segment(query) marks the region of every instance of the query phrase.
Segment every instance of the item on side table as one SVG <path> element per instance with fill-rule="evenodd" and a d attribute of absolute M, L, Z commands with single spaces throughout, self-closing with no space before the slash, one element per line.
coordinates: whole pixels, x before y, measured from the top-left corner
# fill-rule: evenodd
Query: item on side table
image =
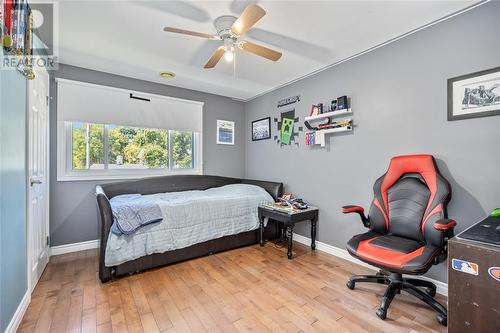
<path fill-rule="evenodd" d="M 300 198 L 294 198 L 292 194 L 290 193 L 285 193 L 282 197 L 278 197 L 277 200 L 278 200 L 276 204 L 279 205 L 283 206 L 287 206 L 291 209 L 295 209 L 302 210 L 306 209 L 310 206 Z"/>

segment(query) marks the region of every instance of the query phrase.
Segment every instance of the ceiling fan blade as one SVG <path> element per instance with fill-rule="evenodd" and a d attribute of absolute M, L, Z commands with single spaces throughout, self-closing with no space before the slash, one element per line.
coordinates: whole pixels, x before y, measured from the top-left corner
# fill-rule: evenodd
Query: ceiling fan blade
<path fill-rule="evenodd" d="M 265 10 L 259 6 L 254 4 L 249 4 L 245 9 L 237 20 L 233 24 L 231 28 L 232 32 L 240 36 L 247 32 L 250 28 L 266 14 Z"/>
<path fill-rule="evenodd" d="M 276 51 L 260 45 L 245 41 L 244 41 L 239 44 L 239 48 L 251 53 L 255 54 L 270 60 L 275 61 L 279 60 L 281 58 L 282 54 L 282 53 Z"/>
<path fill-rule="evenodd" d="M 220 37 L 218 36 L 213 35 L 205 33 L 196 32 L 187 30 L 170 27 L 166 27 L 163 29 L 165 32 L 169 32 L 181 34 L 193 36 L 210 39 L 215 40 L 220 40 Z"/>
<path fill-rule="evenodd" d="M 225 53 L 225 50 L 223 46 L 221 46 L 215 51 L 204 67 L 205 69 L 214 68 Z"/>

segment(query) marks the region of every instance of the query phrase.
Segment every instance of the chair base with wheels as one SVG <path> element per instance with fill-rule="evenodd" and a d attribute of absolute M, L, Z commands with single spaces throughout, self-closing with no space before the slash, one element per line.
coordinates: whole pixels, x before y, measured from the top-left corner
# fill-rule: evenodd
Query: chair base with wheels
<path fill-rule="evenodd" d="M 445 327 L 447 324 L 447 312 L 446 308 L 433 298 L 436 294 L 436 287 L 434 283 L 425 280 L 412 278 L 403 278 L 401 273 L 392 273 L 381 271 L 375 275 L 358 275 L 352 276 L 346 284 L 349 289 L 353 290 L 356 283 L 363 282 L 383 284 L 388 286 L 386 290 L 380 307 L 377 309 L 376 314 L 380 319 L 385 320 L 387 316 L 387 311 L 394 297 L 402 291 L 404 291 L 418 298 L 427 304 L 437 312 L 437 321 Z"/>
<path fill-rule="evenodd" d="M 394 156 L 386 173 L 374 182 L 374 197 L 368 216 L 365 216 L 363 207 L 352 205 L 342 207 L 343 214 L 354 213 L 359 215 L 363 224 L 369 231 L 354 236 L 347 242 L 347 249 L 350 254 L 358 259 L 382 270 L 376 275 L 355 275 L 347 283 L 348 289 L 354 289 L 356 283 L 365 282 L 382 284 L 387 286 L 381 305 L 376 314 L 381 319 L 386 319 L 388 309 L 395 296 L 403 291 L 416 297 L 436 311 L 438 323 L 447 326 L 447 309 L 433 298 L 436 293 L 436 286 L 429 281 L 413 278 L 407 278 L 402 275 L 421 275 L 427 272 L 431 266 L 447 260 L 447 242 L 452 236 L 456 221 L 447 218 L 446 206 L 450 199 L 450 185 L 439 172 L 431 155 Z"/>

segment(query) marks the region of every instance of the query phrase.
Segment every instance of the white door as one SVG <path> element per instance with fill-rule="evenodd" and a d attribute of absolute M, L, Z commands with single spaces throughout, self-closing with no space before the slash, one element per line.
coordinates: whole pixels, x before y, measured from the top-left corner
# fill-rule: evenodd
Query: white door
<path fill-rule="evenodd" d="M 29 211 L 28 222 L 28 261 L 29 283 L 30 291 L 33 290 L 49 260 L 48 235 L 48 198 L 49 162 L 48 158 L 49 146 L 49 76 L 46 70 L 37 70 L 35 73 L 35 79 L 28 81 L 28 115 L 29 119 L 28 124 L 29 151 L 28 160 L 29 165 L 28 180 Z"/>

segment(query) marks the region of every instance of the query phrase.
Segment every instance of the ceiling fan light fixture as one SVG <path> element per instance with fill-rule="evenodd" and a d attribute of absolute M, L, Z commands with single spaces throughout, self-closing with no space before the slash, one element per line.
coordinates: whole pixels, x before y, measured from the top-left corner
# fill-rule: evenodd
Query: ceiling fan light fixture
<path fill-rule="evenodd" d="M 227 48 L 224 54 L 224 59 L 228 62 L 232 62 L 234 58 L 234 49 L 232 46 L 231 48 Z"/>
<path fill-rule="evenodd" d="M 229 51 L 226 51 L 224 55 L 225 60 L 228 62 L 232 62 L 234 58 L 234 56 L 233 52 Z"/>
<path fill-rule="evenodd" d="M 168 79 L 173 78 L 177 75 L 173 72 L 167 71 L 163 71 L 158 74 L 163 78 Z"/>

